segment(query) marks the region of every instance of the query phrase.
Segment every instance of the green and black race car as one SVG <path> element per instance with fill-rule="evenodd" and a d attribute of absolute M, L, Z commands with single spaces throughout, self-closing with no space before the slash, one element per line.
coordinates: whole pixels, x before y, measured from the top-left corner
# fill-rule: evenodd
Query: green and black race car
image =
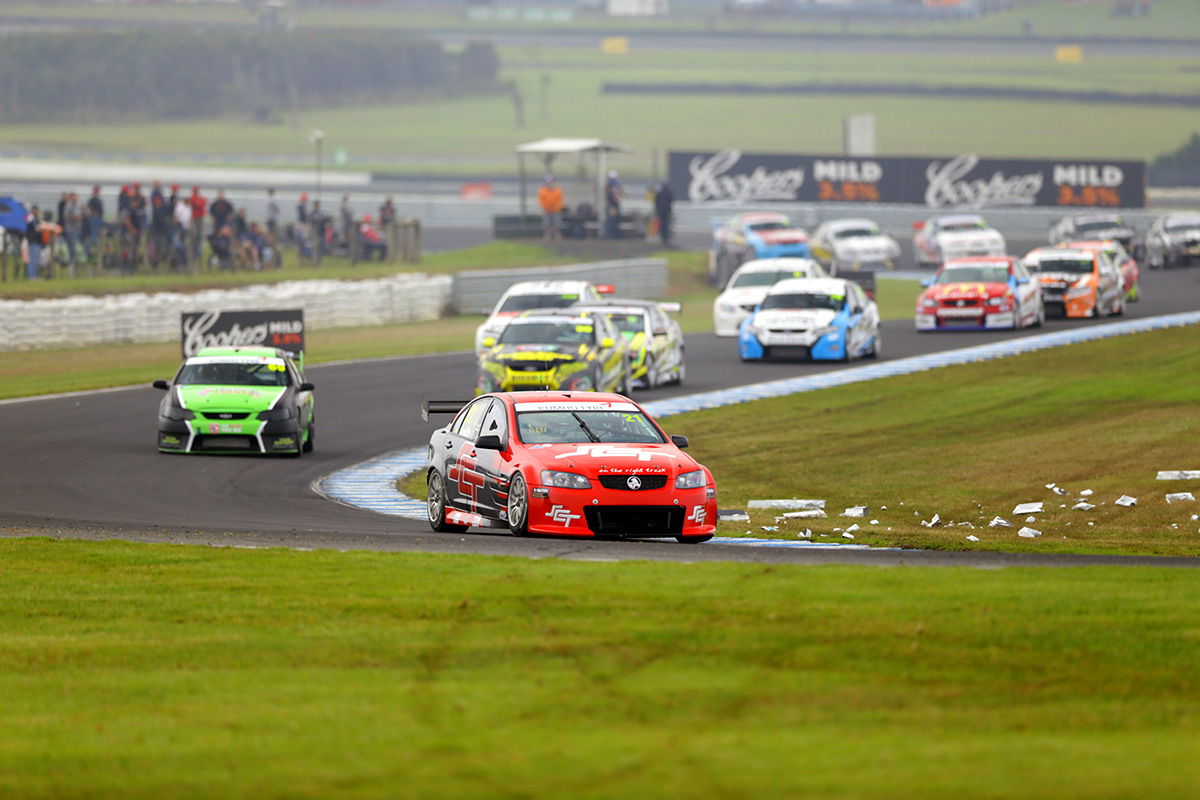
<path fill-rule="evenodd" d="M 205 348 L 185 360 L 172 382 L 157 380 L 152 385 L 167 392 L 160 404 L 157 445 L 161 452 L 210 452 L 279 453 L 294 456 L 313 451 L 315 426 L 313 385 L 305 380 L 302 369 L 287 351 L 268 347 L 230 347 L 226 348 Z"/>
<path fill-rule="evenodd" d="M 567 309 L 529 310 L 512 319 L 497 338 L 487 337 L 482 341 L 486 349 L 480 358 L 476 394 L 502 391 L 549 390 L 614 392 L 627 395 L 632 387 L 627 341 L 615 328 L 604 312 Z"/>

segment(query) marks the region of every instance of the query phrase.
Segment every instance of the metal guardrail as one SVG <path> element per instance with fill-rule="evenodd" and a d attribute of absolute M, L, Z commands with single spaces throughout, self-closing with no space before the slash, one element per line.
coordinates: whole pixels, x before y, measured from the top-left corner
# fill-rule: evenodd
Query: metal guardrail
<path fill-rule="evenodd" d="M 593 283 L 614 285 L 616 296 L 644 299 L 653 299 L 665 296 L 667 288 L 667 260 L 660 258 L 636 258 L 569 265 L 497 270 L 485 270 L 458 272 L 452 277 L 451 304 L 459 313 L 470 314 L 488 313 L 506 289 L 515 282 L 538 280 L 586 280 Z"/>

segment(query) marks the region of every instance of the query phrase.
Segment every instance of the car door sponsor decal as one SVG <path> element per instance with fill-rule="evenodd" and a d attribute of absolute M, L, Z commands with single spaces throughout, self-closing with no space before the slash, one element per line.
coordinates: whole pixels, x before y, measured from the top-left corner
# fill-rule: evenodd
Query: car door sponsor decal
<path fill-rule="evenodd" d="M 477 469 L 477 459 L 473 452 L 475 447 L 469 443 L 464 443 L 460 448 L 453 464 L 448 471 L 448 477 L 451 482 L 457 482 L 460 492 L 469 503 L 472 510 L 478 510 L 478 492 L 485 484 L 484 476 Z"/>

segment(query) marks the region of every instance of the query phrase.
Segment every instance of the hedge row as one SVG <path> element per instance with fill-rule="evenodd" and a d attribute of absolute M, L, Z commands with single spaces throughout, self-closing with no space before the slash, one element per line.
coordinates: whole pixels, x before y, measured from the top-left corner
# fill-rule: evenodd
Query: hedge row
<path fill-rule="evenodd" d="M 158 119 L 203 117 L 236 110 L 260 114 L 276 109 L 390 98 L 415 94 L 451 95 L 496 90 L 499 61 L 491 43 L 473 43 L 459 52 L 449 52 L 436 42 L 385 32 L 302 31 L 257 33 L 229 31 L 48 34 L 8 37 L 0 51 L 0 115 L 7 122 L 58 120 L 84 122 L 135 116 Z"/>

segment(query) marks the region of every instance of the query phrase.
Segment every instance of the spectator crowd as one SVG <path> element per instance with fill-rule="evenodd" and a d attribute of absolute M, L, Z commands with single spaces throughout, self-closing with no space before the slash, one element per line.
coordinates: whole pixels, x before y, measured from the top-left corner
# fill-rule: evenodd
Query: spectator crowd
<path fill-rule="evenodd" d="M 197 185 L 186 194 L 177 183 L 166 188 L 157 180 L 146 194 L 141 183 L 121 185 L 111 206 L 98 185 L 84 201 L 74 192 L 63 192 L 56 209 L 29 207 L 24 232 L 8 230 L 20 239 L 26 278 L 33 279 L 52 275 L 57 266 L 74 273 L 83 264 L 129 272 L 145 269 L 190 272 L 200 269 L 258 269 L 282 267 L 282 246 L 293 245 L 303 261 L 318 265 L 327 254 L 346 255 L 356 260 L 388 257 L 387 231 L 396 223 L 395 205 L 390 195 L 378 209 L 378 216 L 356 216 L 348 195 L 343 195 L 336 217 L 323 211 L 320 202 L 301 192 L 295 210 L 295 223 L 283 224 L 281 206 L 273 187 L 265 190 L 265 220 L 249 220 L 246 208 L 237 208 L 220 188 L 210 197 Z"/>

